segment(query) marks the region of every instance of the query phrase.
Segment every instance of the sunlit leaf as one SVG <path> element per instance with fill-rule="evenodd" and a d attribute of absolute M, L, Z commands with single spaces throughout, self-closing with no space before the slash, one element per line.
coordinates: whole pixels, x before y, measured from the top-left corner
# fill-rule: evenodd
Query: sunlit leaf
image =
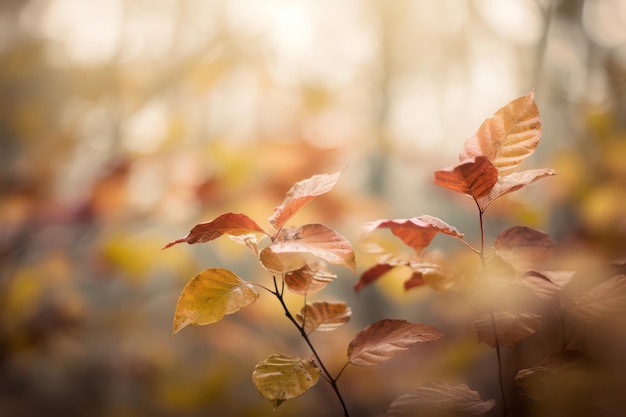
<path fill-rule="evenodd" d="M 300 269 L 286 274 L 284 280 L 287 287 L 291 292 L 302 295 L 310 295 L 322 289 L 336 278 L 336 274 L 329 271 L 326 263 L 322 261 L 309 263 Z"/>
<path fill-rule="evenodd" d="M 225 315 L 237 312 L 240 308 L 245 307 L 255 302 L 259 296 L 258 292 L 253 288 L 251 284 L 243 280 L 231 271 L 221 268 L 210 268 L 201 272 L 189 281 L 183 290 L 177 302 L 174 319 L 173 334 L 175 334 L 183 328 L 190 325 L 203 325 L 213 323 L 222 319 Z"/>
<path fill-rule="evenodd" d="M 205 223 L 198 224 L 192 228 L 188 235 L 182 238 L 171 242 L 164 246 L 163 249 L 166 249 L 176 244 L 185 242 L 189 244 L 201 243 L 213 240 L 225 234 L 234 235 L 244 235 L 253 232 L 268 234 L 265 230 L 244 214 L 238 213 L 226 213 L 219 216 L 213 220 Z"/>
<path fill-rule="evenodd" d="M 617 275 L 585 292 L 573 300 L 573 304 L 566 310 L 581 320 L 590 323 L 609 320 L 615 317 L 622 317 L 626 310 L 626 275 Z"/>
<path fill-rule="evenodd" d="M 383 264 L 377 264 L 363 272 L 358 282 L 354 286 L 354 290 L 358 292 L 362 289 L 371 284 L 396 267 L 395 265 Z"/>
<path fill-rule="evenodd" d="M 335 186 L 342 171 L 339 171 L 332 174 L 321 174 L 315 175 L 307 179 L 295 183 L 287 193 L 285 198 L 281 205 L 276 208 L 274 214 L 269 218 L 269 222 L 275 227 L 279 229 L 302 207 L 315 197 L 328 192 Z"/>
<path fill-rule="evenodd" d="M 333 264 L 346 266 L 354 271 L 356 269 L 354 252 L 349 242 L 341 235 L 324 225 L 320 224 L 308 224 L 297 229 L 291 228 L 283 230 L 274 243 L 260 252 L 260 259 L 265 268 L 274 273 L 286 273 L 302 268 L 307 264 L 321 260 Z"/>
<path fill-rule="evenodd" d="M 466 194 L 476 199 L 488 195 L 498 180 L 498 171 L 494 165 L 490 162 L 486 156 L 477 156 L 476 158 L 469 159 L 454 167 L 436 171 L 434 174 L 434 180 L 435 184 L 454 191 Z"/>
<path fill-rule="evenodd" d="M 349 321 L 350 317 L 352 313 L 346 302 L 314 302 L 307 303 L 299 313 L 297 313 L 296 318 L 301 325 L 304 324 L 304 328 L 307 333 L 314 331 L 330 331 Z"/>
<path fill-rule="evenodd" d="M 536 169 L 517 172 L 504 176 L 499 176 L 496 183 L 491 190 L 479 203 L 483 209 L 496 199 L 504 195 L 518 190 L 533 182 L 546 177 L 557 175 L 555 171 L 551 169 L 543 168 L 545 169 Z"/>
<path fill-rule="evenodd" d="M 370 325 L 356 335 L 354 339 L 350 342 L 347 355 L 351 364 L 359 366 L 374 366 L 390 359 L 396 356 L 409 348 L 413 344 L 421 342 L 431 342 L 439 339 L 444 336 L 437 328 L 423 324 L 415 324 L 404 320 L 384 319 Z"/>
<path fill-rule="evenodd" d="M 484 121 L 474 136 L 470 137 L 465 143 L 459 156 L 460 162 L 465 162 L 470 159 L 482 155 L 486 156 L 499 172 L 514 168 L 534 152 L 541 138 L 542 129 L 539 111 L 534 99 L 534 91 L 531 92 L 510 102 L 498 110 L 495 114 Z"/>
<path fill-rule="evenodd" d="M 558 295 L 562 288 L 564 286 L 569 282 L 574 275 L 576 271 L 529 271 L 524 274 L 513 281 L 526 287 L 538 297 L 544 300 L 552 300 Z"/>
<path fill-rule="evenodd" d="M 528 269 L 548 259 L 551 255 L 554 248 L 554 244 L 551 239 L 546 233 L 524 226 L 516 226 L 503 231 L 497 238 L 494 245 L 495 253 L 501 258 L 517 269 Z"/>
<path fill-rule="evenodd" d="M 441 258 L 431 254 L 427 255 L 418 261 L 410 262 L 410 267 L 414 272 L 412 279 L 422 279 L 426 285 L 439 292 L 450 292 L 459 289 L 461 283 L 448 264 Z M 405 282 L 405 288 L 408 286 Z"/>
<path fill-rule="evenodd" d="M 252 379 L 255 386 L 262 396 L 273 402 L 275 410 L 283 402 L 287 400 L 301 395 L 316 384 L 319 377 L 320 371 L 312 360 L 304 359 L 298 357 L 282 354 L 272 354 L 265 360 L 257 364 L 252 375 Z"/>
<path fill-rule="evenodd" d="M 589 363 L 589 357 L 580 351 L 572 350 L 562 350 L 553 353 L 546 357 L 537 365 L 531 368 L 519 370 L 515 378 L 516 384 L 520 387 L 523 394 L 535 400 L 541 400 L 551 396 L 555 388 L 561 386 L 564 380 L 570 380 L 578 374 L 578 379 L 582 376 L 579 371 L 584 369 Z"/>
<path fill-rule="evenodd" d="M 512 347 L 519 342 L 536 333 L 541 328 L 541 316 L 531 313 L 496 312 L 493 316 L 495 320 L 495 326 L 497 337 L 497 342 L 494 336 L 494 325 L 490 315 L 474 322 L 474 326 L 478 337 L 478 342 L 483 342 L 492 347 L 499 345 Z"/>
<path fill-rule="evenodd" d="M 439 382 L 430 382 L 425 384 L 412 393 L 402 395 L 394 400 L 390 405 L 387 411 L 387 416 L 392 417 L 398 417 L 406 415 L 408 409 L 417 408 L 422 411 L 426 411 L 430 410 L 435 411 L 458 413 L 463 413 L 463 415 L 480 415 L 485 413 L 492 409 L 495 404 L 495 400 L 483 401 L 478 392 L 472 390 L 465 384 L 451 385 Z"/>
<path fill-rule="evenodd" d="M 407 219 L 393 219 L 395 220 L 383 219 L 366 223 L 362 228 L 364 235 L 372 233 L 375 229 L 384 228 L 390 229 L 393 234 L 401 239 L 406 244 L 418 253 L 428 246 L 437 233 L 441 233 L 462 239 L 464 235 L 455 228 L 435 217 L 427 215 Z"/>

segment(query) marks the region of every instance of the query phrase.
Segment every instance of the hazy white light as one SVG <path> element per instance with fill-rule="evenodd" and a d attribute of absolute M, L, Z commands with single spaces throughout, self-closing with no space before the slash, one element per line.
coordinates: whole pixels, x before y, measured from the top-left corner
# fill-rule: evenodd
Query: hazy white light
<path fill-rule="evenodd" d="M 541 11 L 535 1 L 525 0 L 483 0 L 475 3 L 478 10 L 488 24 L 501 35 L 520 43 L 529 44 L 537 42 L 542 34 L 543 22 Z"/>
<path fill-rule="evenodd" d="M 164 103 L 157 101 L 151 101 L 138 111 L 129 117 L 129 118 L 123 126 L 122 132 L 123 146 L 129 151 L 135 153 L 149 153 L 157 151 L 167 136 L 169 126 L 168 117 L 168 110 Z"/>
<path fill-rule="evenodd" d="M 609 48 L 617 46 L 626 40 L 626 7 L 623 1 L 607 0 L 594 0 L 592 1 L 586 1 L 584 4 L 582 20 L 585 31 L 596 43 L 604 47 Z"/>

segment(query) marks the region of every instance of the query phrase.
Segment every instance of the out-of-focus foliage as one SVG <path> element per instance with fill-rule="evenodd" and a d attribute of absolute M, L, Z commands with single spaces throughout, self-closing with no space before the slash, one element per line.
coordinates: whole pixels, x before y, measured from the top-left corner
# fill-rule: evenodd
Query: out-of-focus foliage
<path fill-rule="evenodd" d="M 312 203 L 299 214 L 332 226 L 351 239 L 365 219 L 434 213 L 454 225 L 468 224 L 430 184 L 430 172 L 452 158 L 462 140 L 497 106 L 533 87 L 542 113 L 543 141 L 531 163 L 555 168 L 559 175 L 490 206 L 494 226 L 521 220 L 554 236 L 561 268 L 580 271 L 567 287 L 592 291 L 601 276 L 623 273 L 625 226 L 626 93 L 625 10 L 620 0 L 347 1 L 153 0 L 11 0 L 0 3 L 0 415 L 115 416 L 275 415 L 250 383 L 249 368 L 283 346 L 309 354 L 280 319 L 259 327 L 281 313 L 260 299 L 251 315 L 243 308 L 236 317 L 207 328 L 186 329 L 172 341 L 170 327 L 178 294 L 191 276 L 208 267 L 237 264 L 236 274 L 251 280 L 259 271 L 239 244 L 160 252 L 164 242 L 223 212 L 242 212 L 263 220 L 295 180 L 345 167 L 339 190 Z M 345 345 L 362 327 L 383 317 L 397 316 L 420 322 L 427 313 L 438 326 L 465 320 L 465 310 L 449 299 L 433 302 L 427 288 L 394 292 L 398 282 L 381 278 L 381 290 L 352 295 L 353 276 L 344 271 L 332 285 L 352 307 L 352 319 L 322 343 L 338 365 L 345 361 Z M 373 386 L 357 372 L 345 371 L 346 395 L 360 398 L 354 415 L 379 414 L 415 381 L 410 370 L 419 369 L 424 378 L 441 364 L 452 376 L 469 368 L 477 348 L 467 342 L 467 349 L 435 353 L 428 347 L 419 347 L 420 358 L 372 370 L 372 375 L 395 375 L 385 386 Z M 331 414 L 335 409 L 331 392 L 316 390 L 279 408 L 284 415 Z M 625 332 L 585 329 L 598 337 L 596 348 L 606 360 L 620 359 Z M 366 265 L 369 254 L 356 254 L 360 265 Z M 456 260 L 460 269 L 469 262 L 461 255 Z"/>

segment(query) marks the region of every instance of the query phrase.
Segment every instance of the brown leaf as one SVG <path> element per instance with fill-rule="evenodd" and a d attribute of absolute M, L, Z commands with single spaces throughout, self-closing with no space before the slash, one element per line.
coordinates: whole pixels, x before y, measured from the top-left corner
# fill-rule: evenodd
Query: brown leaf
<path fill-rule="evenodd" d="M 626 309 L 626 275 L 617 275 L 585 292 L 573 300 L 573 305 L 566 310 L 581 320 L 592 323 L 622 317 Z"/>
<path fill-rule="evenodd" d="M 541 299 L 549 301 L 555 298 L 559 293 L 564 285 L 568 283 L 574 275 L 576 271 L 529 271 L 524 274 L 513 281 L 526 287 L 538 297 Z"/>
<path fill-rule="evenodd" d="M 382 228 L 389 228 L 393 234 L 401 239 L 406 244 L 418 253 L 428 246 L 437 233 L 443 233 L 461 239 L 463 238 L 463 234 L 453 227 L 435 217 L 426 215 L 407 219 L 395 219 L 393 220 L 383 219 L 367 223 L 363 227 L 363 233 L 366 235 L 372 233 L 375 229 Z"/>
<path fill-rule="evenodd" d="M 410 268 L 414 271 L 415 275 L 419 275 L 424 281 L 426 285 L 439 292 L 450 292 L 459 289 L 461 283 L 459 279 L 442 257 L 432 254 L 428 254 L 418 261 L 410 262 Z"/>
<path fill-rule="evenodd" d="M 519 342 L 536 333 L 541 326 L 541 316 L 530 313 L 520 313 L 498 312 L 494 314 L 497 342 L 494 336 L 493 325 L 491 316 L 475 321 L 474 325 L 478 338 L 478 342 L 483 342 L 492 347 L 496 347 L 496 345 L 512 347 Z"/>
<path fill-rule="evenodd" d="M 404 320 L 383 319 L 367 327 L 356 335 L 349 345 L 347 355 L 352 364 L 358 366 L 374 366 L 390 359 L 396 356 L 409 348 L 413 344 L 421 342 L 431 342 L 439 339 L 444 335 L 437 329 L 429 325 L 411 323 Z"/>
<path fill-rule="evenodd" d="M 268 234 L 265 230 L 244 214 L 236 213 L 225 213 L 210 221 L 205 223 L 198 224 L 192 228 L 188 235 L 183 238 L 173 241 L 164 246 L 162 249 L 166 249 L 176 244 L 185 242 L 189 244 L 201 243 L 213 240 L 225 234 L 234 235 L 244 235 L 253 232 Z"/>
<path fill-rule="evenodd" d="M 307 303 L 299 313 L 297 313 L 296 318 L 300 324 L 304 326 L 305 331 L 308 333 L 315 331 L 330 331 L 349 321 L 352 311 L 345 302 L 314 302 L 312 303 Z"/>
<path fill-rule="evenodd" d="M 425 384 L 412 393 L 402 395 L 394 400 L 390 405 L 387 411 L 387 416 L 392 417 L 397 417 L 405 415 L 408 408 L 418 407 L 423 411 L 431 410 L 435 411 L 444 411 L 456 413 L 461 413 L 464 415 L 480 415 L 485 413 L 492 409 L 495 404 L 495 400 L 483 401 L 478 392 L 472 390 L 465 384 L 451 385 L 439 382 L 431 382 Z M 422 412 L 415 415 L 429 415 L 426 413 Z"/>
<path fill-rule="evenodd" d="M 465 162 L 471 158 L 482 155 L 486 156 L 499 172 L 514 168 L 534 152 L 541 138 L 542 128 L 539 112 L 534 99 L 534 91 L 531 92 L 510 102 L 501 108 L 492 116 L 485 120 L 476 133 L 465 142 L 464 147 L 459 156 L 460 162 Z"/>
<path fill-rule="evenodd" d="M 480 202 L 481 207 L 483 210 L 496 199 L 504 195 L 518 190 L 533 182 L 545 177 L 557 175 L 557 174 L 553 169 L 544 168 L 517 172 L 504 176 L 499 176 L 496 183 L 488 194 Z"/>
<path fill-rule="evenodd" d="M 404 289 L 407 291 L 411 289 L 416 287 L 420 287 L 426 285 L 426 281 L 422 272 L 413 272 L 410 278 L 404 282 Z"/>
<path fill-rule="evenodd" d="M 357 292 L 369 285 L 377 280 L 385 274 L 396 267 L 395 265 L 385 264 L 377 264 L 362 273 L 360 278 L 358 282 L 354 286 L 354 290 Z"/>
<path fill-rule="evenodd" d="M 320 224 L 308 224 L 297 229 L 291 228 L 282 231 L 274 243 L 260 251 L 260 259 L 265 268 L 274 273 L 285 273 L 297 270 L 308 264 L 322 260 L 332 264 L 347 266 L 354 271 L 356 269 L 354 252 L 349 242 L 341 235 L 324 225 Z"/>
<path fill-rule="evenodd" d="M 517 269 L 528 269 L 548 259 L 552 253 L 554 248 L 554 244 L 551 239 L 546 233 L 524 226 L 515 226 L 504 231 L 499 235 L 495 242 L 494 248 L 497 255 Z"/>
<path fill-rule="evenodd" d="M 204 325 L 216 322 L 222 319 L 225 315 L 237 312 L 240 308 L 245 307 L 253 303 L 258 299 L 259 295 L 249 282 L 244 281 L 231 271 L 221 268 L 211 268 L 203 271 L 190 280 L 183 290 L 177 302 L 174 319 L 173 334 L 175 334 L 183 328 L 189 325 Z"/>
<path fill-rule="evenodd" d="M 269 222 L 276 228 L 279 229 L 302 207 L 315 197 L 323 194 L 331 190 L 336 184 L 342 171 L 339 171 L 332 174 L 321 174 L 315 175 L 307 179 L 295 183 L 287 193 L 285 198 L 281 205 L 276 208 L 274 214 L 269 218 Z"/>
<path fill-rule="evenodd" d="M 488 195 L 498 180 L 498 171 L 492 163 L 484 156 L 477 156 L 477 157 L 469 159 L 454 167 L 436 171 L 434 174 L 434 180 L 435 184 L 454 191 L 466 194 L 476 199 Z"/>
<path fill-rule="evenodd" d="M 322 261 L 310 263 L 302 268 L 286 274 L 285 277 L 285 283 L 291 292 L 301 295 L 310 295 L 322 289 L 336 278 L 336 274 L 329 271 L 326 263 Z"/>

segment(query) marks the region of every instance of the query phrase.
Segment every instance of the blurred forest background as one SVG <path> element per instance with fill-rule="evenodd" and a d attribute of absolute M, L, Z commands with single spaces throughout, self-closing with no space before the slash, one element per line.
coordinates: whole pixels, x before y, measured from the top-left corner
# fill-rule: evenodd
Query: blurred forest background
<path fill-rule="evenodd" d="M 273 299 L 263 293 L 258 303 L 212 326 L 188 328 L 172 339 L 171 328 L 176 299 L 188 279 L 204 268 L 219 266 L 232 269 L 245 279 L 262 282 L 268 278 L 246 250 L 227 240 L 160 251 L 165 243 L 185 235 L 193 225 L 228 211 L 244 212 L 263 226 L 294 181 L 346 167 L 337 188 L 301 210 L 294 222 L 322 221 L 355 242 L 364 221 L 432 214 L 457 227 L 471 240 L 479 235 L 471 204 L 432 184 L 432 171 L 456 164 L 458 150 L 486 118 L 509 101 L 534 89 L 543 120 L 543 141 L 523 169 L 551 167 L 560 173 L 495 204 L 489 211 L 487 233 L 493 239 L 503 227 L 521 223 L 549 232 L 558 245 L 563 265 L 579 270 L 576 286 L 626 254 L 626 2 L 619 0 L 344 0 L 3 0 L 0 4 L 0 416 L 206 416 L 335 415 L 339 409 L 330 387 L 322 381 L 304 396 L 283 404 L 277 413 L 256 391 L 249 377 L 256 363 L 272 353 L 309 354 Z M 382 414 L 393 397 L 416 388 L 423 381 L 489 367 L 483 378 L 493 378 L 493 351 L 477 344 L 471 331 L 455 348 L 418 347 L 379 369 L 348 369 L 339 382 L 354 416 Z M 333 332 L 313 338 L 332 370 L 344 364 L 347 345 L 355 333 L 375 320 L 390 316 L 439 326 L 456 314 L 432 301 L 432 290 L 423 287 L 404 294 L 400 282 L 384 282 L 355 295 L 352 288 L 358 277 L 339 270 L 340 277 L 326 289 L 325 298 L 347 301 L 354 313 L 350 323 Z M 484 399 L 497 397 L 497 387 L 490 382 Z M 356 252 L 360 271 L 367 266 L 367 258 Z M 612 335 L 623 345 L 623 331 Z M 453 242 L 448 250 L 464 250 Z"/>

